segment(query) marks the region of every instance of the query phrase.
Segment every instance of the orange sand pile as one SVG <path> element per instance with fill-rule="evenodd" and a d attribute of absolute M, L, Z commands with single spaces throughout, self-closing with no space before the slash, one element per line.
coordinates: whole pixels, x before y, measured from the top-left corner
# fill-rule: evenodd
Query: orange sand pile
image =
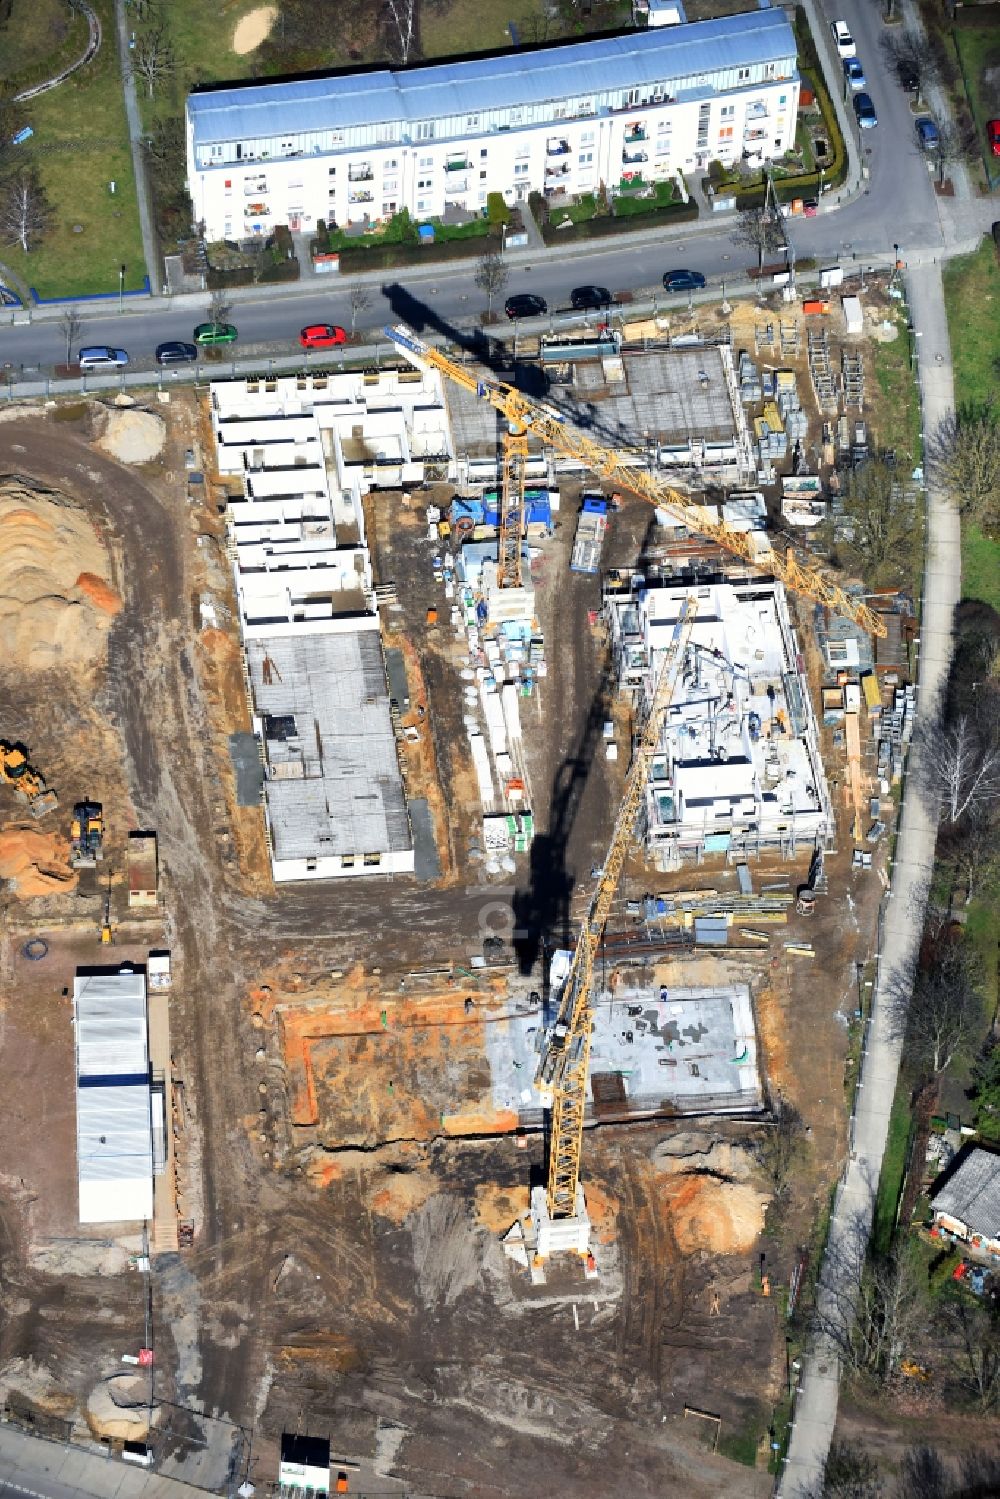
<path fill-rule="evenodd" d="M 721 1255 L 744 1253 L 752 1249 L 763 1228 L 767 1197 L 749 1184 L 723 1181 L 713 1176 L 685 1174 L 668 1180 L 662 1188 L 664 1202 L 678 1249 L 687 1254 L 701 1251 Z"/>
<path fill-rule="evenodd" d="M 421 1146 L 409 1142 L 400 1142 L 375 1152 L 348 1149 L 329 1155 L 315 1155 L 306 1166 L 307 1178 L 314 1187 L 322 1189 L 353 1180 L 359 1183 L 370 1211 L 399 1225 L 439 1190 L 439 1185 L 425 1166 L 425 1154 Z"/>
<path fill-rule="evenodd" d="M 68 844 L 56 834 L 43 833 L 32 827 L 17 825 L 0 830 L 0 879 L 14 882 L 15 893 L 22 899 L 56 892 L 67 893 L 75 888 L 78 878 L 67 862 Z"/>
<path fill-rule="evenodd" d="M 103 582 L 109 570 L 106 552 L 85 512 L 57 492 L 37 492 L 15 478 L 0 483 L 0 657 L 7 667 L 33 674 L 54 668 L 78 670 L 101 660 L 112 614 L 121 606 L 116 594 Z"/>
<path fill-rule="evenodd" d="M 475 1217 L 477 1222 L 491 1233 L 497 1235 L 505 1233 L 517 1219 L 527 1213 L 531 1201 L 528 1184 L 509 1187 L 500 1187 L 491 1183 L 483 1183 L 475 1189 Z"/>

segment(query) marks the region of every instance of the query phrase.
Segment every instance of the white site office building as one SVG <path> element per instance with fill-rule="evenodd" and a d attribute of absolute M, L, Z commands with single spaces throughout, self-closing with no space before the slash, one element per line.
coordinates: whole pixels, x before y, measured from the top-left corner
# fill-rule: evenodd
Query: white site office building
<path fill-rule="evenodd" d="M 557 202 L 606 187 L 613 194 L 706 168 L 710 161 L 757 163 L 779 157 L 794 145 L 799 92 L 794 31 L 783 10 L 766 10 L 464 61 L 200 90 L 187 100 L 187 174 L 195 218 L 209 240 L 267 234 L 278 224 L 309 232 L 319 220 L 342 225 L 384 222 L 404 208 L 420 220 L 441 216 L 449 209 L 480 213 L 492 191 L 514 204 L 536 191 Z"/>
<path fill-rule="evenodd" d="M 617 576 L 605 591 L 605 608 L 620 685 L 638 704 L 648 703 L 686 597 L 696 594 L 698 611 L 678 688 L 664 721 L 659 753 L 654 757 L 646 797 L 646 849 L 664 870 L 714 852 L 742 859 L 770 849 L 788 858 L 804 848 L 826 846 L 833 831 L 833 813 L 820 753 L 817 727 L 782 584 L 755 578 L 740 582 L 689 585 Z"/>

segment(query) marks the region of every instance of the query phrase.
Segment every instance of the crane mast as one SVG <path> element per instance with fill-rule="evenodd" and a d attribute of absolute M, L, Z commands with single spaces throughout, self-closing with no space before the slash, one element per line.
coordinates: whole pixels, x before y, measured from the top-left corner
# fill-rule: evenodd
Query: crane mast
<path fill-rule="evenodd" d="M 553 1097 L 553 1109 L 546 1202 L 551 1219 L 570 1218 L 576 1214 L 592 1024 L 592 992 L 594 963 L 644 795 L 651 762 L 659 744 L 664 717 L 672 702 L 697 614 L 697 599 L 687 598 L 666 651 L 631 764 L 603 869 L 578 935 L 571 966 L 562 991 L 556 1021 L 550 1029 L 535 1078 L 536 1086 Z"/>

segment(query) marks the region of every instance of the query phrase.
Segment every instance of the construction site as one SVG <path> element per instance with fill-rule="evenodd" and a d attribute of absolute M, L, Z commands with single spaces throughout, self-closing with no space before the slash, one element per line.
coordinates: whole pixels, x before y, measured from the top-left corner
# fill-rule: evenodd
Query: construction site
<path fill-rule="evenodd" d="M 142 1451 L 156 1470 L 215 1491 L 302 1492 L 296 1472 L 343 1477 L 351 1492 L 516 1495 L 542 1471 L 553 1494 L 756 1494 L 771 1457 L 767 1427 L 785 1391 L 789 1322 L 815 1268 L 818 1222 L 845 1149 L 852 1069 L 899 779 L 913 722 L 910 601 L 831 574 L 785 506 L 837 511 L 841 419 L 867 422 L 872 343 L 891 316 L 890 286 L 869 283 L 860 331 L 848 302 L 703 311 L 685 327 L 617 319 L 612 340 L 517 340 L 500 371 L 395 327 L 380 368 L 212 382 L 193 392 L 10 408 L 0 426 L 0 636 L 7 662 L 0 789 L 2 1233 L 0 1404 L 7 1419 L 60 1440 Z M 792 1115 L 799 1122 L 788 1158 L 773 1144 Z"/>

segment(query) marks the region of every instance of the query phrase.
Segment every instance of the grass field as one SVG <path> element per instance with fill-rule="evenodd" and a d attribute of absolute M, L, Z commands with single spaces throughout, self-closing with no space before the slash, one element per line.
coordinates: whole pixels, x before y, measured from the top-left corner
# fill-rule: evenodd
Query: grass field
<path fill-rule="evenodd" d="M 975 254 L 952 260 L 942 271 L 955 378 L 957 404 L 980 401 L 996 391 L 1000 380 L 1000 267 L 992 241 L 987 237 Z M 985 537 L 976 526 L 963 524 L 963 597 L 983 600 L 1000 611 L 1000 544 Z"/>
<path fill-rule="evenodd" d="M 1000 115 L 1000 87 L 996 80 L 1000 78 L 1000 26 L 963 26 L 955 28 L 954 36 L 960 63 L 977 129 L 981 149 L 985 141 L 985 122 Z M 1000 166 L 999 162 L 990 165 Z"/>
<path fill-rule="evenodd" d="M 20 0 L 15 6 L 10 21 L 0 27 L 0 80 L 16 80 L 16 87 L 24 88 L 54 75 L 83 52 L 87 42 L 88 28 L 85 16 L 79 12 L 69 10 L 64 0 Z"/>
<path fill-rule="evenodd" d="M 125 289 L 141 288 L 145 274 L 135 190 L 117 53 L 112 0 L 93 0 L 104 27 L 104 42 L 95 60 L 60 87 L 32 101 L 26 112 L 35 134 L 25 148 L 25 160 L 38 168 L 53 211 L 52 225 L 38 247 L 26 255 L 17 247 L 3 246 L 2 259 L 43 297 L 118 291 L 120 263 L 127 266 Z M 116 184 L 114 196 L 108 187 L 112 179 Z"/>
<path fill-rule="evenodd" d="M 589 14 L 585 18 L 566 4 L 553 18 L 544 0 L 509 0 L 508 4 L 498 7 L 489 0 L 424 0 L 420 22 L 420 34 L 424 58 L 434 58 L 508 47 L 512 44 L 508 25 L 513 21 L 520 44 L 526 46 L 623 27 L 630 23 L 631 10 L 627 0 L 595 0 Z"/>
<path fill-rule="evenodd" d="M 912 467 L 921 461 L 922 450 L 919 396 L 914 372 L 911 368 L 906 314 L 898 310 L 894 315 L 899 335 L 891 342 L 873 344 L 873 363 L 878 391 L 869 402 L 872 428 L 879 447 L 894 447 L 902 459 Z"/>
<path fill-rule="evenodd" d="M 901 1074 L 893 1101 L 874 1212 L 873 1239 L 876 1248 L 883 1252 L 889 1250 L 895 1225 L 897 1209 L 906 1165 L 906 1154 L 910 1128 L 909 1085 Z"/>

